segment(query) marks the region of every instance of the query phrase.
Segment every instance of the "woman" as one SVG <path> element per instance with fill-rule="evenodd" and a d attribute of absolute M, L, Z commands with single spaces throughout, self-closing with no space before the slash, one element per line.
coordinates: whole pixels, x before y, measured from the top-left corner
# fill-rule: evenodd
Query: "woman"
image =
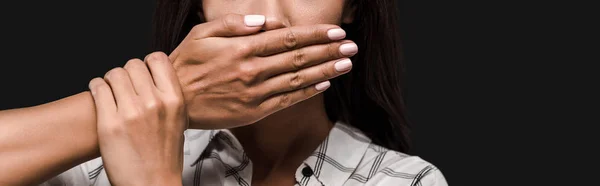
<path fill-rule="evenodd" d="M 155 29 L 157 50 L 169 52 L 169 56 L 154 54 L 146 57 L 147 69 L 140 60 L 131 60 L 124 68 L 112 70 L 102 79 L 95 79 L 89 84 L 95 99 L 84 93 L 38 107 L 4 111 L 0 115 L 0 131 L 15 131 L 1 135 L 0 147 L 4 153 L 0 155 L 0 166 L 12 168 L 0 176 L 0 183 L 32 184 L 51 178 L 46 184 L 60 183 L 104 185 L 109 181 L 115 185 L 152 184 L 171 184 L 183 179 L 183 185 L 358 185 L 446 185 L 443 175 L 433 166 L 419 158 L 405 155 L 408 145 L 407 131 L 399 83 L 401 73 L 395 4 L 393 0 L 270 1 L 266 0 L 228 1 L 206 0 L 197 3 L 189 1 L 159 1 Z M 185 140 L 178 133 L 186 128 L 186 112 L 189 117 L 189 128 L 230 130 L 187 130 Z M 73 135 L 52 136 L 52 132 L 66 132 Z M 33 134 L 28 140 L 20 140 L 23 133 Z M 333 25 L 341 25 L 348 35 L 338 29 Z M 63 146 L 70 141 L 79 142 L 67 147 Z M 53 176 L 81 163 L 82 164 L 59 175 Z M 243 16 L 248 14 L 263 14 L 267 16 Z M 346 57 L 353 57 L 351 64 Z M 41 127 L 48 130 L 32 130 Z"/>

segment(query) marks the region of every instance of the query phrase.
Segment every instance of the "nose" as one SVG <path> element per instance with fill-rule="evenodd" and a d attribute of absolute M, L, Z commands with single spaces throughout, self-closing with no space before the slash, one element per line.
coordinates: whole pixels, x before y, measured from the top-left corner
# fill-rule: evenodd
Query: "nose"
<path fill-rule="evenodd" d="M 266 20 L 262 30 L 265 31 L 282 28 L 289 27 L 291 26 L 290 22 L 287 16 L 285 4 L 286 1 L 274 0 L 254 0 L 254 3 L 252 3 L 252 8 L 256 14 L 260 14 L 265 16 Z"/>

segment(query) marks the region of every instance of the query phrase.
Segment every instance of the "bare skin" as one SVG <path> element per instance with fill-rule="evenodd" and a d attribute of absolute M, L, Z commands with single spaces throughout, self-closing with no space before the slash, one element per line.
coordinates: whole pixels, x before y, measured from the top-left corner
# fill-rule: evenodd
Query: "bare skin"
<path fill-rule="evenodd" d="M 36 185 L 72 167 L 99 156 L 98 141 L 96 127 L 96 118 L 93 99 L 89 91 L 87 91 L 52 102 L 32 107 L 0 111 L 0 168 L 0 185 Z"/>
<path fill-rule="evenodd" d="M 325 110 L 323 94 L 319 94 L 309 99 L 271 115 L 251 125 L 231 129 L 233 133 L 239 140 L 253 163 L 253 172 L 252 185 L 293 185 L 295 181 L 294 176 L 297 169 L 306 158 L 311 155 L 318 146 L 326 137 L 333 126 L 333 122 L 328 120 Z M 237 1 L 203 0 L 202 5 L 204 12 L 199 13 L 209 21 L 229 13 L 247 14 L 252 13 L 259 13 L 268 17 L 264 29 L 268 30 L 284 28 L 294 26 L 317 24 L 332 24 L 351 23 L 353 19 L 354 7 L 346 6 L 346 0 L 301 1 L 285 0 L 255 0 Z"/>
<path fill-rule="evenodd" d="M 156 185 L 181 185 L 181 172 L 183 168 L 183 151 L 184 131 L 187 127 L 188 121 L 180 85 L 175 71 L 165 53 L 152 53 L 146 57 L 146 62 L 136 59 L 131 60 L 122 68 L 116 68 L 108 72 L 104 79 L 98 78 L 93 79 L 89 84 L 96 106 L 99 144 L 104 166 L 111 184 L 116 186 L 125 185 L 131 186 Z"/>
<path fill-rule="evenodd" d="M 331 25 L 318 25 L 293 27 L 273 30 L 254 35 L 232 38 L 230 36 L 245 35 L 254 31 L 241 24 L 241 16 L 230 14 L 221 19 L 229 22 L 227 32 L 213 32 L 209 29 L 212 22 L 200 25 L 193 29 L 180 45 L 171 55 L 174 68 L 182 69 L 175 72 L 165 67 L 168 62 L 166 55 L 152 54 L 147 57 L 152 77 L 148 71 L 140 60 L 132 60 L 125 65 L 125 69 L 117 68 L 105 75 L 106 84 L 98 78 L 89 83 L 92 91 L 104 89 L 95 94 L 99 130 L 100 148 L 110 181 L 122 185 L 145 185 L 154 178 L 161 178 L 153 183 L 173 183 L 168 180 L 181 180 L 181 175 L 182 145 L 183 121 L 188 117 L 174 113 L 190 113 L 190 125 L 199 128 L 233 128 L 251 124 L 281 110 L 322 92 L 329 85 L 328 81 L 323 88 L 321 81 L 340 75 L 348 71 L 350 66 L 338 68 L 345 60 L 336 60 L 347 55 L 339 51 L 340 45 L 349 42 L 327 43 L 331 39 L 341 39 L 340 35 L 330 33 L 338 28 Z M 299 150 L 291 153 L 311 152 L 321 140 L 317 139 L 308 144 L 304 139 Z M 227 50 L 234 51 L 229 55 L 220 55 L 190 56 L 188 50 L 201 51 L 212 54 Z M 317 134 L 327 134 L 328 126 L 324 125 Z M 297 58 L 300 52 L 310 52 L 312 55 L 301 55 L 302 59 Z M 184 102 L 191 103 L 186 105 L 189 112 L 183 112 Z M 155 89 L 165 89 L 163 84 L 168 84 L 166 93 Z M 280 63 L 287 60 L 293 61 L 293 65 Z M 296 48 L 304 48 L 300 51 L 284 52 Z M 208 47 L 202 43 L 208 41 L 213 44 Z M 293 155 L 306 158 L 309 154 Z M 195 74 L 196 78 L 189 78 L 188 74 Z M 180 84 L 190 88 L 181 90 Z M 260 41 L 261 36 L 270 39 Z M 102 114 L 106 110 L 112 114 Z M 280 170 L 267 167 L 272 171 Z M 154 84 L 148 79 L 154 79 Z M 162 162 L 157 164 L 147 162 Z M 257 178 L 256 184 L 260 184 Z"/>
<path fill-rule="evenodd" d="M 96 115 L 93 100 L 88 91 L 53 102 L 33 107 L 1 111 L 0 116 L 0 150 L 0 167 L 10 167 L 0 170 L 0 185 L 35 185 L 64 171 L 71 167 L 99 156 L 98 141 L 96 126 Z M 315 74 L 311 72 L 330 72 L 315 76 L 302 76 L 309 77 L 297 85 L 290 88 L 288 79 L 295 76 L 285 75 L 285 70 L 278 74 L 286 76 L 274 76 L 263 79 L 265 80 L 280 77 L 281 84 L 286 86 L 258 86 L 255 90 L 264 90 L 262 94 L 252 96 L 256 101 L 249 99 L 240 100 L 241 96 L 231 96 L 230 103 L 245 106 L 235 108 L 256 108 L 250 104 L 264 103 L 261 112 L 252 112 L 256 115 L 231 116 L 226 118 L 237 118 L 236 122 L 224 122 L 221 127 L 226 128 L 251 124 L 267 116 L 297 103 L 318 94 L 321 90 L 315 90 L 315 84 L 310 84 L 324 81 L 347 72 L 349 69 L 342 71 L 335 70 L 332 56 L 339 55 L 338 58 L 348 57 L 352 55 L 318 53 L 305 55 L 309 57 L 316 54 L 315 61 L 306 60 L 316 64 L 299 64 L 287 65 L 305 70 L 302 74 Z M 323 38 L 322 44 L 337 40 L 322 37 L 328 35 L 327 31 L 336 27 L 330 25 L 328 29 L 321 25 L 321 30 L 317 32 L 298 32 L 298 38 Z M 184 93 L 197 93 L 196 88 L 203 88 L 186 84 L 185 80 L 198 80 L 190 73 L 181 73 L 182 69 L 176 69 Z M 177 60 L 177 57 L 168 56 L 173 59 L 174 67 L 192 67 L 198 61 L 188 60 Z M 301 43 L 306 40 L 299 40 L 298 48 L 291 48 L 281 47 L 285 50 L 280 52 L 291 52 L 319 43 Z M 199 123 L 193 121 L 215 121 L 214 118 L 190 114 L 190 124 Z M 203 24 L 213 27 L 214 33 L 223 33 L 231 30 L 223 26 L 219 32 L 219 24 Z M 276 38 L 287 34 L 271 35 L 278 32 L 265 32 L 254 37 Z M 197 97 L 186 95 L 187 108 L 201 104 L 188 97 Z M 248 78 L 241 73 L 237 73 L 241 80 Z M 316 34 L 315 37 L 302 36 L 302 34 Z M 282 103 L 281 97 L 289 92 Z M 327 46 L 339 47 L 342 43 Z M 284 61 L 284 63 L 294 63 L 294 61 Z M 259 29 L 253 28 L 248 30 L 258 31 Z M 226 23 L 222 21 L 214 21 L 212 22 Z M 212 123 L 213 127 L 219 123 Z M 242 88 L 251 89 L 242 85 Z M 280 70 L 282 68 L 270 67 Z M 208 77 L 206 82 L 211 82 Z M 247 35 L 251 33 L 241 33 Z M 322 54 L 326 56 L 318 56 Z"/>

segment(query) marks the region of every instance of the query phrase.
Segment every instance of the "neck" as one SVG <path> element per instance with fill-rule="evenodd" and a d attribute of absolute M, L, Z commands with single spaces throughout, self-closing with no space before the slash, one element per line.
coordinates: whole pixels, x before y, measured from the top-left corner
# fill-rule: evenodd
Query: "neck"
<path fill-rule="evenodd" d="M 296 170 L 306 158 L 308 158 L 327 136 L 333 126 L 332 122 L 328 120 L 323 100 L 323 95 L 320 94 L 310 99 L 275 113 L 265 118 L 254 124 L 242 127 L 231 129 L 231 131 L 240 142 L 251 161 L 253 166 L 253 180 L 263 180 L 269 177 L 277 177 L 285 175 L 294 175 Z"/>

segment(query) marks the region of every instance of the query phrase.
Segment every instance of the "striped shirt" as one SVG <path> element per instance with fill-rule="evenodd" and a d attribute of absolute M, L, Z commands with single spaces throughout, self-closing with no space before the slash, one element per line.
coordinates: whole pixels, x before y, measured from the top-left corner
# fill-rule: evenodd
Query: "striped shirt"
<path fill-rule="evenodd" d="M 357 129 L 338 121 L 326 139 L 321 144 L 303 163 L 295 172 L 296 186 L 352 186 L 356 185 L 433 186 L 444 186 L 448 185 L 443 175 L 438 168 L 417 156 L 410 156 L 406 154 L 390 150 L 372 143 L 370 139 Z M 245 154 L 239 142 L 228 130 L 194 130 L 190 129 L 185 131 L 183 183 L 184 186 L 238 186 L 246 186 L 251 185 L 252 171 L 252 162 Z M 73 168 L 42 184 L 41 186 L 70 185 L 110 186 L 101 158 L 97 158 Z"/>

